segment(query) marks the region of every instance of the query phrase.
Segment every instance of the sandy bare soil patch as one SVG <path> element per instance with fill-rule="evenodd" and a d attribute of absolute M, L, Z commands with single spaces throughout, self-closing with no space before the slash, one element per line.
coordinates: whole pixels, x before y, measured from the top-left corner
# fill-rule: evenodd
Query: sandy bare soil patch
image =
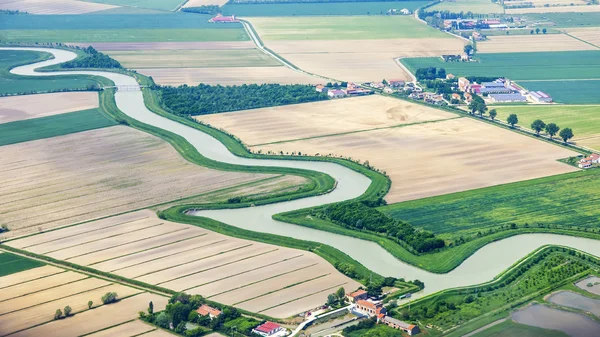
<path fill-rule="evenodd" d="M 277 289 L 282 289 L 324 275 L 341 283 L 349 290 L 358 288 L 359 284 L 341 274 L 332 266 L 323 259 L 312 253 L 229 237 L 194 226 L 167 222 L 156 217 L 152 211 L 145 210 L 100 220 L 37 235 L 37 241 L 44 245 L 53 241 L 62 242 L 59 233 L 71 239 L 71 249 L 82 248 L 89 244 L 78 244 L 86 241 L 85 235 L 70 235 L 74 233 L 93 233 L 99 221 L 105 226 L 128 226 L 140 221 L 152 221 L 159 228 L 165 228 L 164 235 L 165 240 L 138 246 L 122 245 L 124 236 L 113 236 L 108 232 L 105 239 L 96 237 L 96 242 L 110 240 L 112 245 L 120 246 L 96 252 L 93 261 L 104 261 L 88 266 L 126 277 L 134 277 L 138 280 L 176 290 L 185 290 L 189 293 L 209 296 L 228 291 L 229 295 L 222 303 L 232 304 L 260 296 Z M 34 248 L 31 238 L 24 238 L 7 242 L 8 246 Z M 189 234 L 189 241 L 169 234 L 175 230 L 166 226 L 177 226 L 181 228 L 178 232 Z M 282 302 L 295 300 L 297 296 L 291 292 L 281 298 Z M 299 305 L 295 307 L 296 313 L 311 309 L 312 306 Z M 319 303 L 325 303 L 328 293 L 323 293 Z M 285 315 L 272 314 L 277 317 L 287 317 L 290 309 L 286 309 Z M 310 294 L 323 290 L 314 288 Z M 101 256 L 103 252 L 109 253 L 104 257 Z M 313 288 L 306 287 L 307 291 Z M 237 289 L 245 285 L 249 286 Z"/>
<path fill-rule="evenodd" d="M 482 41 L 477 44 L 478 52 L 483 53 L 528 52 L 566 51 L 585 50 L 597 50 L 595 47 L 564 34 L 559 34 L 539 35 L 490 36 L 487 41 Z"/>
<path fill-rule="evenodd" d="M 66 92 L 64 93 L 55 93 L 6 97 L 0 98 L 0 123 L 4 123 L 59 114 L 95 108 L 99 106 L 98 94 L 94 92 Z"/>
<path fill-rule="evenodd" d="M 518 181 L 575 171 L 575 168 L 556 161 L 558 159 L 575 155 L 574 151 L 567 150 L 467 118 L 456 119 L 389 129 L 283 143 L 254 147 L 255 150 L 280 152 L 301 151 L 310 155 L 315 153 L 339 155 L 370 162 L 374 167 L 387 172 L 392 181 L 391 190 L 385 199 L 390 203 L 416 199 Z M 234 134 L 236 130 L 228 130 Z"/>
<path fill-rule="evenodd" d="M 228 2 L 226 1 L 228 0 L 190 0 L 182 7 L 197 7 L 205 5 L 216 5 L 221 6 Z"/>
<path fill-rule="evenodd" d="M 253 41 L 217 41 L 215 42 L 103 42 L 81 43 L 66 43 L 70 45 L 76 45 L 84 48 L 91 45 L 96 49 L 100 51 L 126 51 L 149 50 L 224 50 L 247 49 L 255 48 Z"/>
<path fill-rule="evenodd" d="M 34 280 L 47 276 L 63 272 L 63 270 L 59 268 L 47 265 L 41 267 L 35 268 L 1 277 L 0 278 L 0 289 L 7 287 Z"/>
<path fill-rule="evenodd" d="M 405 73 L 395 62 L 395 58 L 406 57 L 425 57 L 438 56 L 444 54 L 455 54 L 462 50 L 464 43 L 461 39 L 445 38 L 423 38 L 419 39 L 360 40 L 320 41 L 268 41 L 267 46 L 298 67 L 306 71 L 340 80 L 345 80 L 361 82 L 368 81 L 380 81 L 384 78 L 410 79 L 409 74 Z"/>
<path fill-rule="evenodd" d="M 7 224 L 12 230 L 3 236 L 12 236 L 79 222 L 233 186 L 269 177 L 268 175 L 236 173 L 211 170 L 194 165 L 185 160 L 166 141 L 131 128 L 118 126 L 47 139 L 11 145 L 2 147 L 4 161 L 0 162 L 0 204 L 2 208 L 0 215 L 0 223 Z"/>
<path fill-rule="evenodd" d="M 140 321 L 136 320 L 131 322 L 120 325 L 116 327 L 105 330 L 88 335 L 88 337 L 108 337 L 131 336 L 136 336 L 152 330 L 156 328 Z M 144 336 L 148 336 L 145 333 Z"/>
<path fill-rule="evenodd" d="M 0 0 L 0 10 L 17 10 L 27 12 L 31 14 L 42 14 L 46 15 L 53 14 L 82 14 L 115 8 L 119 8 L 117 6 L 95 3 L 91 3 L 75 0 Z"/>
<path fill-rule="evenodd" d="M 67 319 L 54 321 L 11 335 L 15 337 L 54 336 L 74 337 L 92 333 L 122 323 L 129 321 L 138 317 L 138 312 L 147 308 L 149 301 L 153 302 L 155 308 L 163 309 L 168 302 L 168 298 L 148 293 L 143 293 L 132 297 L 124 299 L 116 303 L 83 312 Z M 118 311 L 118 315 L 114 314 Z"/>
<path fill-rule="evenodd" d="M 556 13 L 579 12 L 600 12 L 600 5 L 582 5 L 580 6 L 558 6 L 544 7 L 524 8 L 510 9 L 506 9 L 506 14 L 513 14 L 536 13 Z"/>
<path fill-rule="evenodd" d="M 567 32 L 571 35 L 600 47 L 600 27 L 593 27 L 591 28 L 580 28 L 568 29 Z"/>
<path fill-rule="evenodd" d="M 251 145 L 305 138 L 386 127 L 452 118 L 457 115 L 405 101 L 379 95 L 368 96 L 267 108 L 200 116 L 195 117 L 200 121 L 236 134 L 246 143 Z"/>
<path fill-rule="evenodd" d="M 140 69 L 139 72 L 148 76 L 152 76 L 156 83 L 163 85 L 171 85 L 175 86 L 184 84 L 193 85 L 197 85 L 201 83 L 214 85 L 218 84 L 225 85 L 259 84 L 268 83 L 291 84 L 317 84 L 323 81 L 320 78 L 314 77 L 297 72 L 285 67 L 244 67 L 228 68 L 215 67 L 211 68 L 166 68 Z"/>
<path fill-rule="evenodd" d="M 14 285 L 3 289 L 0 293 L 0 301 L 4 301 L 47 289 L 60 286 L 64 284 L 78 281 L 88 277 L 86 275 L 70 271 L 60 272 L 60 273 L 40 278 L 27 282 Z"/>

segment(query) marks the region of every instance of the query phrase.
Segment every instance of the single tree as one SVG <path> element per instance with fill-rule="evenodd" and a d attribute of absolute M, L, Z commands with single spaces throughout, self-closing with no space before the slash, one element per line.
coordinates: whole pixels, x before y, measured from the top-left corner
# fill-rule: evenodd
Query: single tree
<path fill-rule="evenodd" d="M 334 305 L 338 300 L 337 296 L 334 294 L 329 294 L 327 298 L 327 304 L 330 305 Z"/>
<path fill-rule="evenodd" d="M 65 318 L 66 317 L 70 316 L 70 315 L 72 311 L 72 309 L 68 304 L 67 306 L 65 306 L 63 311 L 64 311 Z"/>
<path fill-rule="evenodd" d="M 116 292 L 107 292 L 101 299 L 104 305 L 105 304 L 109 304 L 117 301 L 117 298 L 118 296 Z"/>
<path fill-rule="evenodd" d="M 486 105 L 484 103 L 480 103 L 477 108 L 478 113 L 479 111 L 480 117 L 483 117 L 483 115 L 488 109 Z"/>
<path fill-rule="evenodd" d="M 545 130 L 548 135 L 549 133 L 551 140 L 553 136 L 557 134 L 560 129 L 561 128 L 554 123 L 550 123 L 546 125 Z"/>
<path fill-rule="evenodd" d="M 531 30 L 530 33 L 532 36 L 534 34 L 534 30 Z"/>
<path fill-rule="evenodd" d="M 87 304 L 88 304 L 88 309 L 91 309 L 93 305 L 93 301 L 89 300 Z"/>
<path fill-rule="evenodd" d="M 464 51 L 467 55 L 471 55 L 472 52 L 474 48 L 473 47 L 471 44 L 466 44 L 468 45 L 465 45 L 463 49 Z"/>
<path fill-rule="evenodd" d="M 475 112 L 479 110 L 481 103 L 477 100 L 473 99 L 469 104 L 468 107 L 470 111 L 470 114 L 474 114 Z"/>
<path fill-rule="evenodd" d="M 507 119 L 507 123 L 512 127 L 514 127 L 518 122 L 518 118 L 516 114 L 510 114 Z"/>
<path fill-rule="evenodd" d="M 154 308 L 152 300 L 151 302 L 150 300 L 148 308 L 148 312 L 149 314 L 153 314 L 153 310 Z"/>
<path fill-rule="evenodd" d="M 171 322 L 170 319 L 169 315 L 165 312 L 164 311 L 160 313 L 156 319 L 155 324 L 162 328 L 168 329 Z"/>
<path fill-rule="evenodd" d="M 340 287 L 336 292 L 336 296 L 341 300 L 345 298 L 345 293 L 346 295 L 345 289 L 342 287 Z"/>
<path fill-rule="evenodd" d="M 561 130 L 559 135 L 563 140 L 566 144 L 568 141 L 568 140 L 574 137 L 574 134 L 571 128 L 566 128 Z"/>
<path fill-rule="evenodd" d="M 176 333 L 184 335 L 186 331 L 186 322 L 182 321 L 176 326 L 175 331 Z"/>
<path fill-rule="evenodd" d="M 57 309 L 54 316 L 54 320 L 57 320 L 61 318 L 62 316 L 62 311 L 59 309 Z"/>
<path fill-rule="evenodd" d="M 546 34 L 547 33 L 547 29 L 545 28 L 542 29 L 543 34 Z"/>
<path fill-rule="evenodd" d="M 538 119 L 531 124 L 531 128 L 537 133 L 535 134 L 539 136 L 540 132 L 545 129 L 546 125 L 542 120 Z"/>
<path fill-rule="evenodd" d="M 536 34 L 539 34 L 540 30 L 540 28 L 536 28 Z"/>
<path fill-rule="evenodd" d="M 497 116 L 497 111 L 494 109 L 493 109 L 489 111 L 489 115 L 492 120 L 493 121 L 494 121 L 496 116 Z"/>

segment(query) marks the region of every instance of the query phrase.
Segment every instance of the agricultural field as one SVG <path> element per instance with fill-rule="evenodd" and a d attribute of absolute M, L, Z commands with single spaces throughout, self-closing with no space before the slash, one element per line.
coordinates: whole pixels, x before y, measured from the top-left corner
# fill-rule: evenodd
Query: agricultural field
<path fill-rule="evenodd" d="M 600 89 L 600 79 L 595 80 L 553 81 L 523 81 L 518 83 L 529 90 L 543 91 L 549 94 L 555 102 L 569 104 L 600 104 L 600 98 L 597 94 Z"/>
<path fill-rule="evenodd" d="M 47 55 L 42 53 L 27 51 L 16 51 L 0 50 L 0 95 L 9 95 L 27 93 L 35 93 L 57 91 L 61 91 L 66 89 L 79 90 L 98 85 L 97 81 L 88 76 L 79 76 L 68 78 L 38 78 L 34 79 L 10 75 L 9 70 L 14 67 L 26 63 L 31 63 L 45 59 Z"/>
<path fill-rule="evenodd" d="M 225 5 L 228 1 L 229 0 L 188 0 L 183 6 L 184 8 L 191 7 L 199 7 L 205 5 L 216 5 L 221 6 Z"/>
<path fill-rule="evenodd" d="M 67 92 L 63 93 L 41 94 L 35 95 L 17 96 L 0 98 L 0 123 L 4 123 L 49 116 L 65 113 L 83 110 L 98 108 L 99 106 L 98 94 L 94 92 Z"/>
<path fill-rule="evenodd" d="M 237 173 L 211 170 L 194 165 L 182 158 L 173 147 L 161 139 L 125 126 L 116 126 L 58 137 L 10 145 L 1 147 L 4 159 L 0 165 L 3 180 L 0 192 L 0 201 L 3 205 L 0 222 L 12 229 L 3 236 L 10 236 L 41 231 L 48 228 L 67 225 L 221 189 L 270 177 L 269 175 Z M 303 185 L 306 180 L 296 177 L 290 185 Z"/>
<path fill-rule="evenodd" d="M 175 86 L 184 84 L 191 85 L 197 85 L 201 83 L 212 85 L 231 85 L 254 84 L 272 83 L 287 84 L 317 84 L 322 82 L 322 79 L 301 73 L 282 66 L 283 67 L 232 67 L 224 68 L 220 67 L 202 68 L 160 68 L 144 69 L 140 72 L 147 76 L 151 76 L 157 84 L 164 85 L 171 85 Z"/>
<path fill-rule="evenodd" d="M 439 57 L 402 59 L 402 62 L 413 72 L 417 69 L 431 66 L 445 68 L 447 73 L 464 76 L 492 76 L 505 77 L 515 80 L 553 80 L 576 79 L 591 79 L 600 78 L 600 50 L 583 51 L 545 52 L 480 54 L 475 58 L 480 62 L 443 62 Z"/>
<path fill-rule="evenodd" d="M 567 6 L 574 6 L 587 5 L 588 1 L 584 0 L 529 0 L 525 2 L 531 3 L 535 7 L 546 7 Z M 512 1 L 514 0 L 509 0 L 504 2 L 505 6 L 509 7 L 517 5 L 521 5 L 524 1 L 520 0 Z"/>
<path fill-rule="evenodd" d="M 108 42 L 91 43 L 92 46 L 99 51 L 104 52 L 108 52 L 141 51 L 172 51 L 176 50 L 180 51 L 215 50 L 241 50 L 253 49 L 255 46 L 252 41 L 244 41 L 222 42 L 216 41 L 218 42 L 136 42 L 124 43 L 118 42 L 114 43 Z M 88 44 L 76 44 L 80 47 L 86 48 Z"/>
<path fill-rule="evenodd" d="M 533 13 L 535 14 L 570 13 L 583 13 L 600 12 L 600 5 L 580 5 L 578 6 L 556 6 L 544 7 L 522 8 L 506 9 L 505 11 L 507 15 L 516 14 L 529 14 Z"/>
<path fill-rule="evenodd" d="M 567 29 L 567 33 L 579 39 L 583 40 L 600 48 L 600 26 L 595 28 L 579 28 Z"/>
<path fill-rule="evenodd" d="M 521 226 L 527 223 L 533 228 L 539 223 L 566 227 L 587 228 L 596 228 L 597 219 L 600 214 L 595 206 L 600 201 L 596 192 L 600 185 L 597 169 L 520 182 L 424 199 L 405 202 L 381 207 L 380 210 L 397 219 L 401 219 L 419 227 L 441 234 L 451 235 L 458 231 L 474 233 L 484 229 L 515 223 Z M 485 205 L 495 205 L 491 209 Z"/>
<path fill-rule="evenodd" d="M 310 155 L 316 154 L 349 157 L 363 161 L 367 161 L 377 169 L 387 172 L 392 181 L 392 187 L 385 199 L 390 203 L 404 201 L 495 185 L 575 171 L 575 168 L 555 160 L 573 156 L 573 152 L 467 118 L 435 120 L 437 117 L 429 117 L 433 122 L 360 132 L 285 141 L 290 134 L 312 134 L 306 131 L 309 127 L 295 124 L 293 114 L 282 113 L 274 125 L 294 125 L 287 128 L 285 134 L 273 131 L 272 124 L 266 122 L 262 124 L 252 120 L 253 111 L 236 112 L 236 120 L 252 121 L 246 124 L 233 122 L 226 114 L 210 116 L 210 124 L 234 134 L 247 144 L 267 143 L 250 147 L 255 151 L 270 152 L 300 152 Z M 329 109 L 311 118 L 310 129 L 330 123 Z M 422 163 L 436 157 L 445 165 L 430 165 L 424 168 Z M 491 156 L 504 163 L 501 167 L 484 158 Z M 453 116 L 449 113 L 437 112 L 439 116 Z M 261 132 L 269 138 L 257 137 Z M 298 111 L 298 106 L 293 106 L 294 111 Z M 291 107 L 282 107 L 280 112 Z"/>
<path fill-rule="evenodd" d="M 515 336 L 526 337 L 567 337 L 568 335 L 560 331 L 544 329 L 532 326 L 517 323 L 509 319 L 473 335 L 469 336 L 476 337 L 511 337 Z"/>
<path fill-rule="evenodd" d="M 565 34 L 540 34 L 530 35 L 508 35 L 488 37 L 488 40 L 482 41 L 477 43 L 477 49 L 478 53 L 513 53 L 536 52 L 565 51 L 592 50 L 598 50 L 598 48 Z"/>
<path fill-rule="evenodd" d="M 162 287 L 191 294 L 199 294 L 211 300 L 275 317 L 285 318 L 321 305 L 327 300 L 327 295 L 342 287 L 351 290 L 358 288 L 358 283 L 342 275 L 329 263 L 312 253 L 229 237 L 194 226 L 169 222 L 159 219 L 152 211 L 144 210 L 91 222 L 8 242 L 7 245 L 107 272 Z"/>
<path fill-rule="evenodd" d="M 33 260 L 29 259 L 13 254 L 0 251 L 0 288 L 5 284 L 1 281 L 3 277 L 8 275 L 15 274 L 27 270 L 40 267 L 44 265 L 44 264 L 38 261 Z"/>
<path fill-rule="evenodd" d="M 444 1 L 437 4 L 427 9 L 431 11 L 437 10 L 440 11 L 450 11 L 455 13 L 462 12 L 471 12 L 477 14 L 504 14 L 504 9 L 501 5 L 494 3 L 490 0 L 458 0 L 454 1 Z"/>
<path fill-rule="evenodd" d="M 227 4 L 222 7 L 223 15 L 237 15 L 241 17 L 259 17 L 308 16 L 354 15 L 385 15 L 388 10 L 393 9 L 399 10 L 405 8 L 413 11 L 427 4 L 427 1 L 401 1 L 385 2 L 370 1 L 366 2 L 351 2 L 291 3 L 259 4 L 261 3 L 243 4 Z M 199 0 L 203 2 L 211 1 L 207 0 Z"/>
<path fill-rule="evenodd" d="M 0 146 L 60 136 L 117 125 L 115 121 L 106 116 L 100 108 L 92 109 L 50 116 L 11 122 L 0 124 Z"/>
<path fill-rule="evenodd" d="M 116 8 L 116 6 L 108 5 L 104 4 L 88 3 L 76 0 L 17 0 L 0 0 L 0 10 L 6 10 L 26 12 L 32 14 L 50 15 L 69 14 L 84 14 Z"/>
<path fill-rule="evenodd" d="M 154 330 L 154 328 L 133 320 L 137 317 L 137 312 L 146 309 L 149 301 L 153 301 L 156 308 L 163 308 L 167 302 L 167 298 L 101 279 L 43 264 L 33 260 L 19 257 L 21 265 L 32 268 L 0 276 L 0 288 L 3 292 L 0 296 L 0 335 L 6 335 L 26 337 L 47 335 L 76 336 L 91 333 L 130 321 L 126 326 L 135 327 L 133 330 L 142 332 Z M 67 305 L 72 308 L 72 316 L 57 320 L 53 320 L 56 309 L 62 309 Z M 117 292 L 119 302 L 103 305 L 101 297 L 108 292 Z M 1 256 L 16 256 L 5 252 Z M 88 301 L 93 301 L 92 306 L 88 308 Z M 131 336 L 134 334 L 122 334 L 119 336 Z"/>
<path fill-rule="evenodd" d="M 119 6 L 135 7 L 152 9 L 168 11 L 173 11 L 177 9 L 185 0 L 84 0 L 87 2 Z"/>
<path fill-rule="evenodd" d="M 572 28 L 595 27 L 600 26 L 600 11 L 598 12 L 574 12 L 554 13 L 532 14 L 526 14 L 525 17 L 528 21 L 550 22 L 552 26 L 562 28 Z"/>
<path fill-rule="evenodd" d="M 495 108 L 498 114 L 497 119 L 504 120 L 512 113 L 517 114 L 519 121 L 518 125 L 524 128 L 529 128 L 533 121 L 537 119 L 541 119 L 547 123 L 555 123 L 561 128 L 570 127 L 576 136 L 571 140 L 579 145 L 590 147 L 600 151 L 600 106 L 588 105 L 564 105 L 538 106 L 533 105 L 531 106 L 513 106 L 499 107 Z"/>

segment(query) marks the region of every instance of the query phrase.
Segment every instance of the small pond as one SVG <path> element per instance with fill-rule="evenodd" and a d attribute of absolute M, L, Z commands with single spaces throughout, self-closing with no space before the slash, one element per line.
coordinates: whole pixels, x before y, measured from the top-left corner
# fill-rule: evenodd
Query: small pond
<path fill-rule="evenodd" d="M 597 295 L 600 295 L 600 277 L 592 276 L 576 283 L 576 286 L 584 290 Z M 591 285 L 593 286 L 588 286 Z"/>
<path fill-rule="evenodd" d="M 537 304 L 535 304 L 514 313 L 511 318 L 518 323 L 534 326 L 546 329 L 562 331 L 572 337 L 583 337 L 600 336 L 600 324 L 583 315 L 560 310 Z"/>
<path fill-rule="evenodd" d="M 600 300 L 589 298 L 574 292 L 566 291 L 562 291 L 554 294 L 548 297 L 547 301 L 566 307 L 574 308 L 588 312 L 600 317 Z"/>

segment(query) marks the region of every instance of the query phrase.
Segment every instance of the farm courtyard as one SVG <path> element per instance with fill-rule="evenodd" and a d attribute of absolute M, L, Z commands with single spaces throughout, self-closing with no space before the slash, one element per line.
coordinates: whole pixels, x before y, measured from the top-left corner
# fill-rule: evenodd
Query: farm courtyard
<path fill-rule="evenodd" d="M 575 152 L 558 147 L 468 118 L 458 118 L 453 114 L 427 108 L 411 103 L 393 100 L 405 106 L 394 113 L 392 108 L 383 104 L 378 108 L 371 109 L 358 107 L 345 111 L 344 119 L 358 123 L 360 127 L 350 126 L 347 132 L 333 134 L 328 127 L 339 113 L 332 108 L 346 100 L 331 101 L 277 108 L 277 114 L 264 109 L 235 112 L 233 116 L 228 113 L 198 117 L 203 121 L 234 134 L 256 151 L 260 150 L 264 153 L 295 152 L 311 155 L 327 155 L 349 157 L 364 161 L 389 175 L 392 181 L 391 189 L 385 200 L 391 203 L 422 198 L 575 171 L 574 167 L 561 163 L 556 160 L 576 155 Z M 380 97 L 351 98 L 351 100 L 386 100 Z M 372 126 L 360 125 L 361 122 L 375 121 Z M 309 124 L 304 117 L 308 114 L 313 114 Z M 306 135 L 291 140 L 290 135 Z M 286 132 L 276 132 L 284 126 Z M 305 108 L 304 114 L 297 113 Z M 289 108 L 295 113 L 287 113 Z M 235 121 L 248 121 L 241 124 Z"/>

